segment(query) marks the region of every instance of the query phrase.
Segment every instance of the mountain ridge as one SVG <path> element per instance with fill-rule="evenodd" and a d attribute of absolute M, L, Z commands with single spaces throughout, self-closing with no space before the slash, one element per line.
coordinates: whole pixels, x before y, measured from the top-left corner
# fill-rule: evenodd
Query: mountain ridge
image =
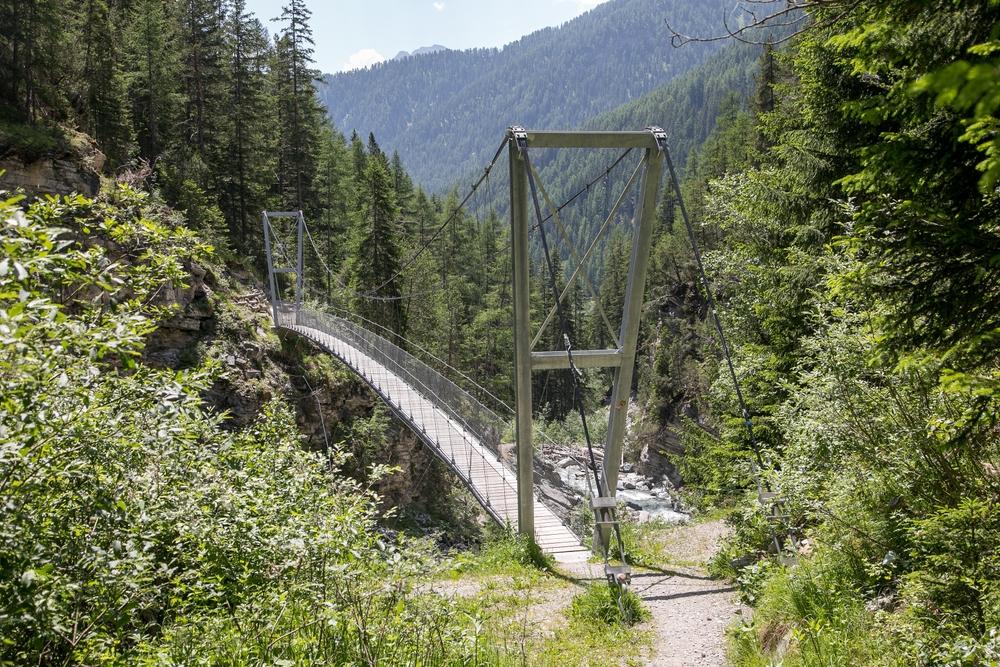
<path fill-rule="evenodd" d="M 403 50 L 399 51 L 392 59 L 393 61 L 411 57 L 431 54 L 443 51 L 449 51 L 448 47 L 438 44 L 434 44 L 429 46 L 419 47 L 411 52 Z"/>
<path fill-rule="evenodd" d="M 720 49 L 720 44 L 701 44 L 685 49 L 673 49 L 663 18 L 692 32 L 711 32 L 729 0 L 708 0 L 694 4 L 684 0 L 611 0 L 559 26 L 536 31 L 500 48 L 439 51 L 419 57 L 382 62 L 364 70 L 325 75 L 317 90 L 333 124 L 344 133 L 374 134 L 386 151 L 399 150 L 405 166 L 417 182 L 429 190 L 439 192 L 488 158 L 507 125 L 515 123 L 531 127 L 574 128 L 602 113 L 612 110 L 689 71 Z"/>

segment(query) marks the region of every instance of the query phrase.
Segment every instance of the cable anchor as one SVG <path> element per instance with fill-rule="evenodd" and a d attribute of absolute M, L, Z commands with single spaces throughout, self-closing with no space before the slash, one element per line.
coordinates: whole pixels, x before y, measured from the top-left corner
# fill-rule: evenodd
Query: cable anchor
<path fill-rule="evenodd" d="M 663 152 L 667 151 L 667 140 L 668 142 L 667 133 L 663 129 L 657 126 L 649 126 L 645 129 L 651 133 L 657 146 L 658 151 Z"/>
<path fill-rule="evenodd" d="M 519 150 L 523 152 L 527 150 L 527 145 L 528 141 L 527 132 L 522 126 L 517 125 L 513 125 L 508 130 L 509 135 L 515 142 Z"/>

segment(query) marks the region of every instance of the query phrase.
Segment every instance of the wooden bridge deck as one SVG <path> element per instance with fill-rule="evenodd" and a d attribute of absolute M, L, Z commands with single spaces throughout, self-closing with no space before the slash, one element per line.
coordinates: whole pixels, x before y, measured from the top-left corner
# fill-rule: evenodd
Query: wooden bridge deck
<path fill-rule="evenodd" d="M 517 527 L 517 477 L 469 432 L 417 389 L 386 367 L 341 339 L 314 328 L 288 324 L 285 328 L 309 339 L 342 361 L 367 382 L 398 417 L 403 420 L 434 453 L 457 472 L 479 501 L 500 522 Z M 552 555 L 560 562 L 586 561 L 590 552 L 547 506 L 540 502 L 536 496 L 534 502 L 535 540 L 544 552 Z"/>

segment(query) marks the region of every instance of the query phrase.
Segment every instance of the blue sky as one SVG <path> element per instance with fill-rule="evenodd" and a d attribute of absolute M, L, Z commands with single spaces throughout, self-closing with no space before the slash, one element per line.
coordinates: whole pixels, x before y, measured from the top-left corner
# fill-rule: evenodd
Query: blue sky
<path fill-rule="evenodd" d="M 312 26 L 316 43 L 315 63 L 324 72 L 334 72 L 365 65 L 395 56 L 400 50 L 411 51 L 419 47 L 440 44 L 453 49 L 500 46 L 543 27 L 558 25 L 592 8 L 605 0 L 306 0 L 313 14 Z M 279 15 L 285 0 L 248 0 L 247 5 L 274 32 L 278 26 L 268 20 Z"/>

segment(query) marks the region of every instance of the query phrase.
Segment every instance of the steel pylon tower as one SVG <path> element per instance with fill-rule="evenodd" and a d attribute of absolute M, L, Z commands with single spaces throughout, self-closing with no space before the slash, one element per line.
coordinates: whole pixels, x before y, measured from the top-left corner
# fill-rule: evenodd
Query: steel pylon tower
<path fill-rule="evenodd" d="M 529 148 L 599 148 L 638 149 L 643 151 L 639 184 L 639 203 L 636 212 L 624 306 L 615 348 L 594 350 L 573 350 L 572 358 L 575 368 L 614 368 L 614 375 L 607 433 L 604 445 L 603 469 L 596 497 L 591 499 L 598 526 L 598 537 L 606 549 L 608 541 L 608 524 L 614 523 L 613 510 L 632 382 L 655 211 L 667 149 L 666 133 L 656 126 L 633 132 L 570 132 L 530 131 L 514 125 L 508 129 L 509 152 L 513 289 L 513 314 L 515 365 L 516 431 L 519 532 L 534 538 L 532 440 L 532 375 L 533 371 L 570 368 L 570 357 L 566 350 L 535 350 L 541 330 L 532 339 L 530 318 L 529 195 L 529 165 L 521 150 Z M 580 265 L 567 282 L 566 291 L 584 269 Z M 552 209 L 551 216 L 559 226 L 558 210 Z M 554 307 L 540 329 L 550 322 L 555 311 Z M 608 219 L 614 216 L 624 192 Z M 579 263 L 589 260 L 589 251 Z"/>

